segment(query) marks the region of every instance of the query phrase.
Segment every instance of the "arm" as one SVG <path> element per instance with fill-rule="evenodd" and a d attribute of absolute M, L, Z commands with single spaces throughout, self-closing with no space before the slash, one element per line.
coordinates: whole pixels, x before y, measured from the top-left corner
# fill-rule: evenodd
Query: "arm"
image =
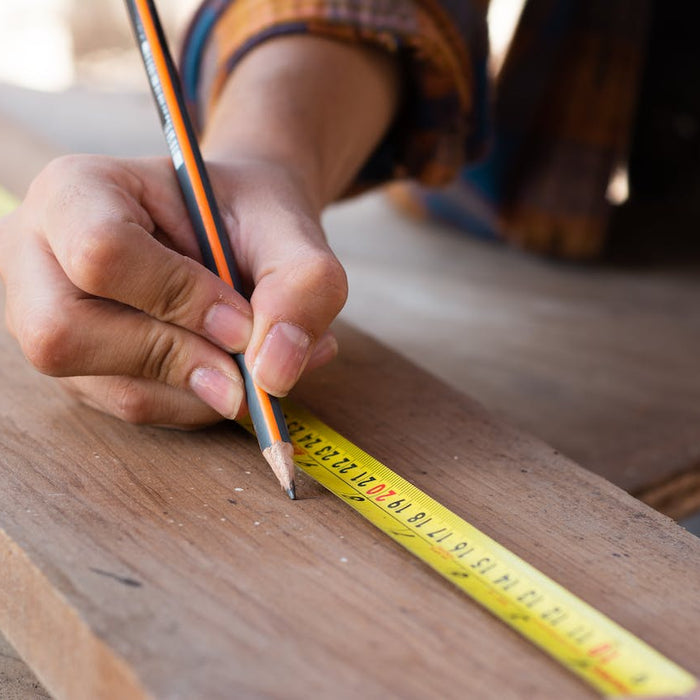
<path fill-rule="evenodd" d="M 306 35 L 297 35 L 263 43 L 243 59 L 228 80 L 205 131 L 203 147 L 208 157 L 219 160 L 240 156 L 258 158 L 283 165 L 299 179 L 318 211 L 343 193 L 389 127 L 398 106 L 400 76 L 396 57 L 378 49 Z"/>

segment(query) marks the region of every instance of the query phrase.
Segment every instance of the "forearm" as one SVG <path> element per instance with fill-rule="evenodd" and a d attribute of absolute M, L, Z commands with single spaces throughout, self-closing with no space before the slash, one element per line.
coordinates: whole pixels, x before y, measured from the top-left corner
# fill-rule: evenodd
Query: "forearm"
<path fill-rule="evenodd" d="M 273 39 L 255 48 L 236 66 L 207 122 L 203 142 L 205 157 L 215 160 L 250 158 L 283 165 L 299 179 L 314 207 L 318 210 L 343 193 L 379 142 L 394 118 L 400 99 L 398 60 L 390 54 L 374 48 L 306 35 Z"/>

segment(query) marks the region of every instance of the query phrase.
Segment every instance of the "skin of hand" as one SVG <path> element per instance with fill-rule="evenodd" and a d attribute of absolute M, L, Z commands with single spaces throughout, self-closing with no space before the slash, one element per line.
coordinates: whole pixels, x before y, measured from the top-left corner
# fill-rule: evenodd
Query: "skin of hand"
<path fill-rule="evenodd" d="M 249 302 L 204 268 L 170 160 L 163 158 L 122 160 L 98 156 L 69 156 L 54 161 L 35 179 L 18 211 L 0 221 L 0 274 L 6 286 L 6 323 L 29 361 L 40 371 L 60 378 L 67 389 L 85 403 L 130 422 L 191 428 L 242 415 L 245 410 L 243 383 L 229 352 L 244 352 L 256 382 L 273 395 L 286 395 L 304 370 L 330 361 L 338 347 L 327 327 L 343 306 L 348 290 L 344 271 L 327 244 L 319 219 L 323 207 L 343 192 L 392 121 L 399 97 L 398 69 L 392 57 L 373 49 L 300 35 L 266 42 L 249 53 L 230 77 L 208 121 L 202 149 L 243 280 L 252 292 Z"/>

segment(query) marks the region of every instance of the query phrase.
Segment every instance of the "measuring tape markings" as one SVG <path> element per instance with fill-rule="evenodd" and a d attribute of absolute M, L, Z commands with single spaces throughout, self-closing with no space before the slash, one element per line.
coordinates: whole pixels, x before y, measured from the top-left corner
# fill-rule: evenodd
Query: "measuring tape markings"
<path fill-rule="evenodd" d="M 306 410 L 287 400 L 284 404 L 298 467 L 352 507 L 385 533 L 527 638 L 597 689 L 609 696 L 635 695 L 648 696 L 687 693 L 697 685 L 697 679 L 571 593 L 335 432 Z"/>

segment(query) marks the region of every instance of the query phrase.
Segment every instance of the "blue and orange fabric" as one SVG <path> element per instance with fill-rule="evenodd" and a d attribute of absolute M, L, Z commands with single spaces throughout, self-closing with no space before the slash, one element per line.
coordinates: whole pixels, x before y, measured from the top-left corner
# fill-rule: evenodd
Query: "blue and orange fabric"
<path fill-rule="evenodd" d="M 643 61 L 650 0 L 528 0 L 501 72 L 489 83 L 486 20 L 489 0 L 203 0 L 185 38 L 181 67 L 186 94 L 197 123 L 203 124 L 229 73 L 248 51 L 272 37 L 298 33 L 311 33 L 346 41 L 369 43 L 397 55 L 403 66 L 407 96 L 392 129 L 358 176 L 357 188 L 410 178 L 422 186 L 403 186 L 400 196 L 429 215 L 448 221 L 481 236 L 504 239 L 528 249 L 569 258 L 595 257 L 604 246 L 610 207 L 605 196 L 611 172 L 626 155 Z"/>

